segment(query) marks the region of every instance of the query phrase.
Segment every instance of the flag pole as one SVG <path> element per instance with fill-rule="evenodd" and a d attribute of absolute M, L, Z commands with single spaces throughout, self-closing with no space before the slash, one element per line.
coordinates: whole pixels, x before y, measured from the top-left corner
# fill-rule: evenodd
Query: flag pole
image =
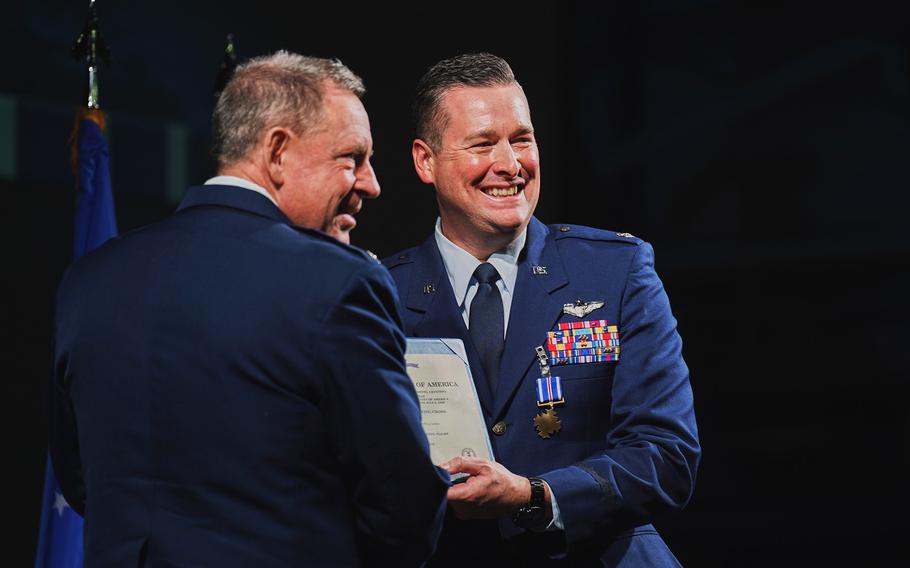
<path fill-rule="evenodd" d="M 234 37 L 232 33 L 228 33 L 226 39 L 223 57 L 216 78 L 214 92 L 214 96 L 216 100 L 232 76 L 237 66 L 237 57 L 234 42 Z"/>
<path fill-rule="evenodd" d="M 104 114 L 101 110 L 99 99 L 99 72 L 101 63 L 110 66 L 111 62 L 110 51 L 100 31 L 96 8 L 96 0 L 89 0 L 89 5 L 82 31 L 77 38 L 72 48 L 72 53 L 75 59 L 85 61 L 86 77 L 83 89 L 83 104 L 75 114 L 73 131 L 69 139 L 71 154 L 71 166 L 75 175 L 78 166 L 79 154 L 79 148 L 78 139 L 80 127 L 83 120 L 92 120 L 103 132 L 106 126 L 106 120 Z"/>
<path fill-rule="evenodd" d="M 78 59 L 84 59 L 86 63 L 87 80 L 85 84 L 85 93 L 86 109 L 100 109 L 99 100 L 99 64 L 103 62 L 108 67 L 111 63 L 109 50 L 99 28 L 95 0 L 89 0 L 89 6 L 83 30 L 78 37 L 73 47 L 73 55 Z"/>

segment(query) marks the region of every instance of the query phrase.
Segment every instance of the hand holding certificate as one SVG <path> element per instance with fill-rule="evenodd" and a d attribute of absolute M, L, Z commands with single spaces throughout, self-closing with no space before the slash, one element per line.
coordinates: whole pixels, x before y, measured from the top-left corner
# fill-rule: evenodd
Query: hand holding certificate
<path fill-rule="evenodd" d="M 509 516 L 529 502 L 532 493 L 530 482 L 527 478 L 514 474 L 493 459 L 492 449 L 468 362 L 463 342 L 459 339 L 422 339 L 408 338 L 406 357 L 407 370 L 417 392 L 421 408 L 422 423 L 429 441 L 432 461 L 449 471 L 453 484 L 448 493 L 449 504 L 460 519 L 491 519 Z M 544 486 L 544 521 L 548 522 L 551 517 L 549 488 Z"/>
<path fill-rule="evenodd" d="M 493 460 L 492 450 L 468 363 L 463 343 L 460 339 L 424 339 L 408 338 L 406 357 L 407 371 L 416 389 L 420 403 L 423 427 L 428 437 L 433 463 L 440 464 L 458 456 Z"/>

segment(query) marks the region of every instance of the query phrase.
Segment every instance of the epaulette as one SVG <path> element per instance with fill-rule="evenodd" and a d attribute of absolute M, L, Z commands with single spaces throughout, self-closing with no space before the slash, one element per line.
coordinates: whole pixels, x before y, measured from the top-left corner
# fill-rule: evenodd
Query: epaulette
<path fill-rule="evenodd" d="M 627 232 L 618 232 L 585 226 L 568 224 L 560 224 L 558 225 L 549 225 L 550 230 L 553 235 L 554 240 L 559 240 L 567 238 L 575 238 L 589 240 L 618 242 L 637 245 L 643 243 L 643 240 Z"/>
<path fill-rule="evenodd" d="M 413 253 L 413 249 L 410 249 L 389 257 L 382 259 L 382 264 L 388 269 L 398 266 L 414 262 Z"/>
<path fill-rule="evenodd" d="M 377 256 L 373 253 L 367 250 L 342 242 L 335 238 L 321 231 L 295 225 L 287 225 L 300 232 L 318 239 L 324 242 L 329 243 L 365 260 L 376 263 L 380 262 Z"/>

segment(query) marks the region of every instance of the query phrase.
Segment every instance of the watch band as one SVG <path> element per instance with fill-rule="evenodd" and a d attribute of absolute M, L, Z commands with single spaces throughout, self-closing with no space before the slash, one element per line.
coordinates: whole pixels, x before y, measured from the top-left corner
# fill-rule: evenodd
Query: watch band
<path fill-rule="evenodd" d="M 540 528 L 547 516 L 545 509 L 545 483 L 542 479 L 534 477 L 530 477 L 531 495 L 527 504 L 516 511 L 512 521 L 518 526 L 527 529 L 536 528 Z"/>
<path fill-rule="evenodd" d="M 535 477 L 530 477 L 529 480 L 531 487 L 531 495 L 528 503 L 525 507 L 543 507 L 545 504 L 545 493 L 544 482 L 542 479 Z"/>

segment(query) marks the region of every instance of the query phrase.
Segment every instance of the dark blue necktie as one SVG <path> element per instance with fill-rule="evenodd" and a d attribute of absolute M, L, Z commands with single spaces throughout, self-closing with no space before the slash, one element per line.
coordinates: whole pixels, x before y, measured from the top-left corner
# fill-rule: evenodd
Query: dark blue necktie
<path fill-rule="evenodd" d="M 499 366 L 504 344 L 504 316 L 502 300 L 497 284 L 500 276 L 496 269 L 489 263 L 483 263 L 478 266 L 472 275 L 478 281 L 478 288 L 470 306 L 469 321 L 469 331 L 473 342 L 478 352 L 490 388 L 491 394 L 495 394 L 498 378 Z"/>

